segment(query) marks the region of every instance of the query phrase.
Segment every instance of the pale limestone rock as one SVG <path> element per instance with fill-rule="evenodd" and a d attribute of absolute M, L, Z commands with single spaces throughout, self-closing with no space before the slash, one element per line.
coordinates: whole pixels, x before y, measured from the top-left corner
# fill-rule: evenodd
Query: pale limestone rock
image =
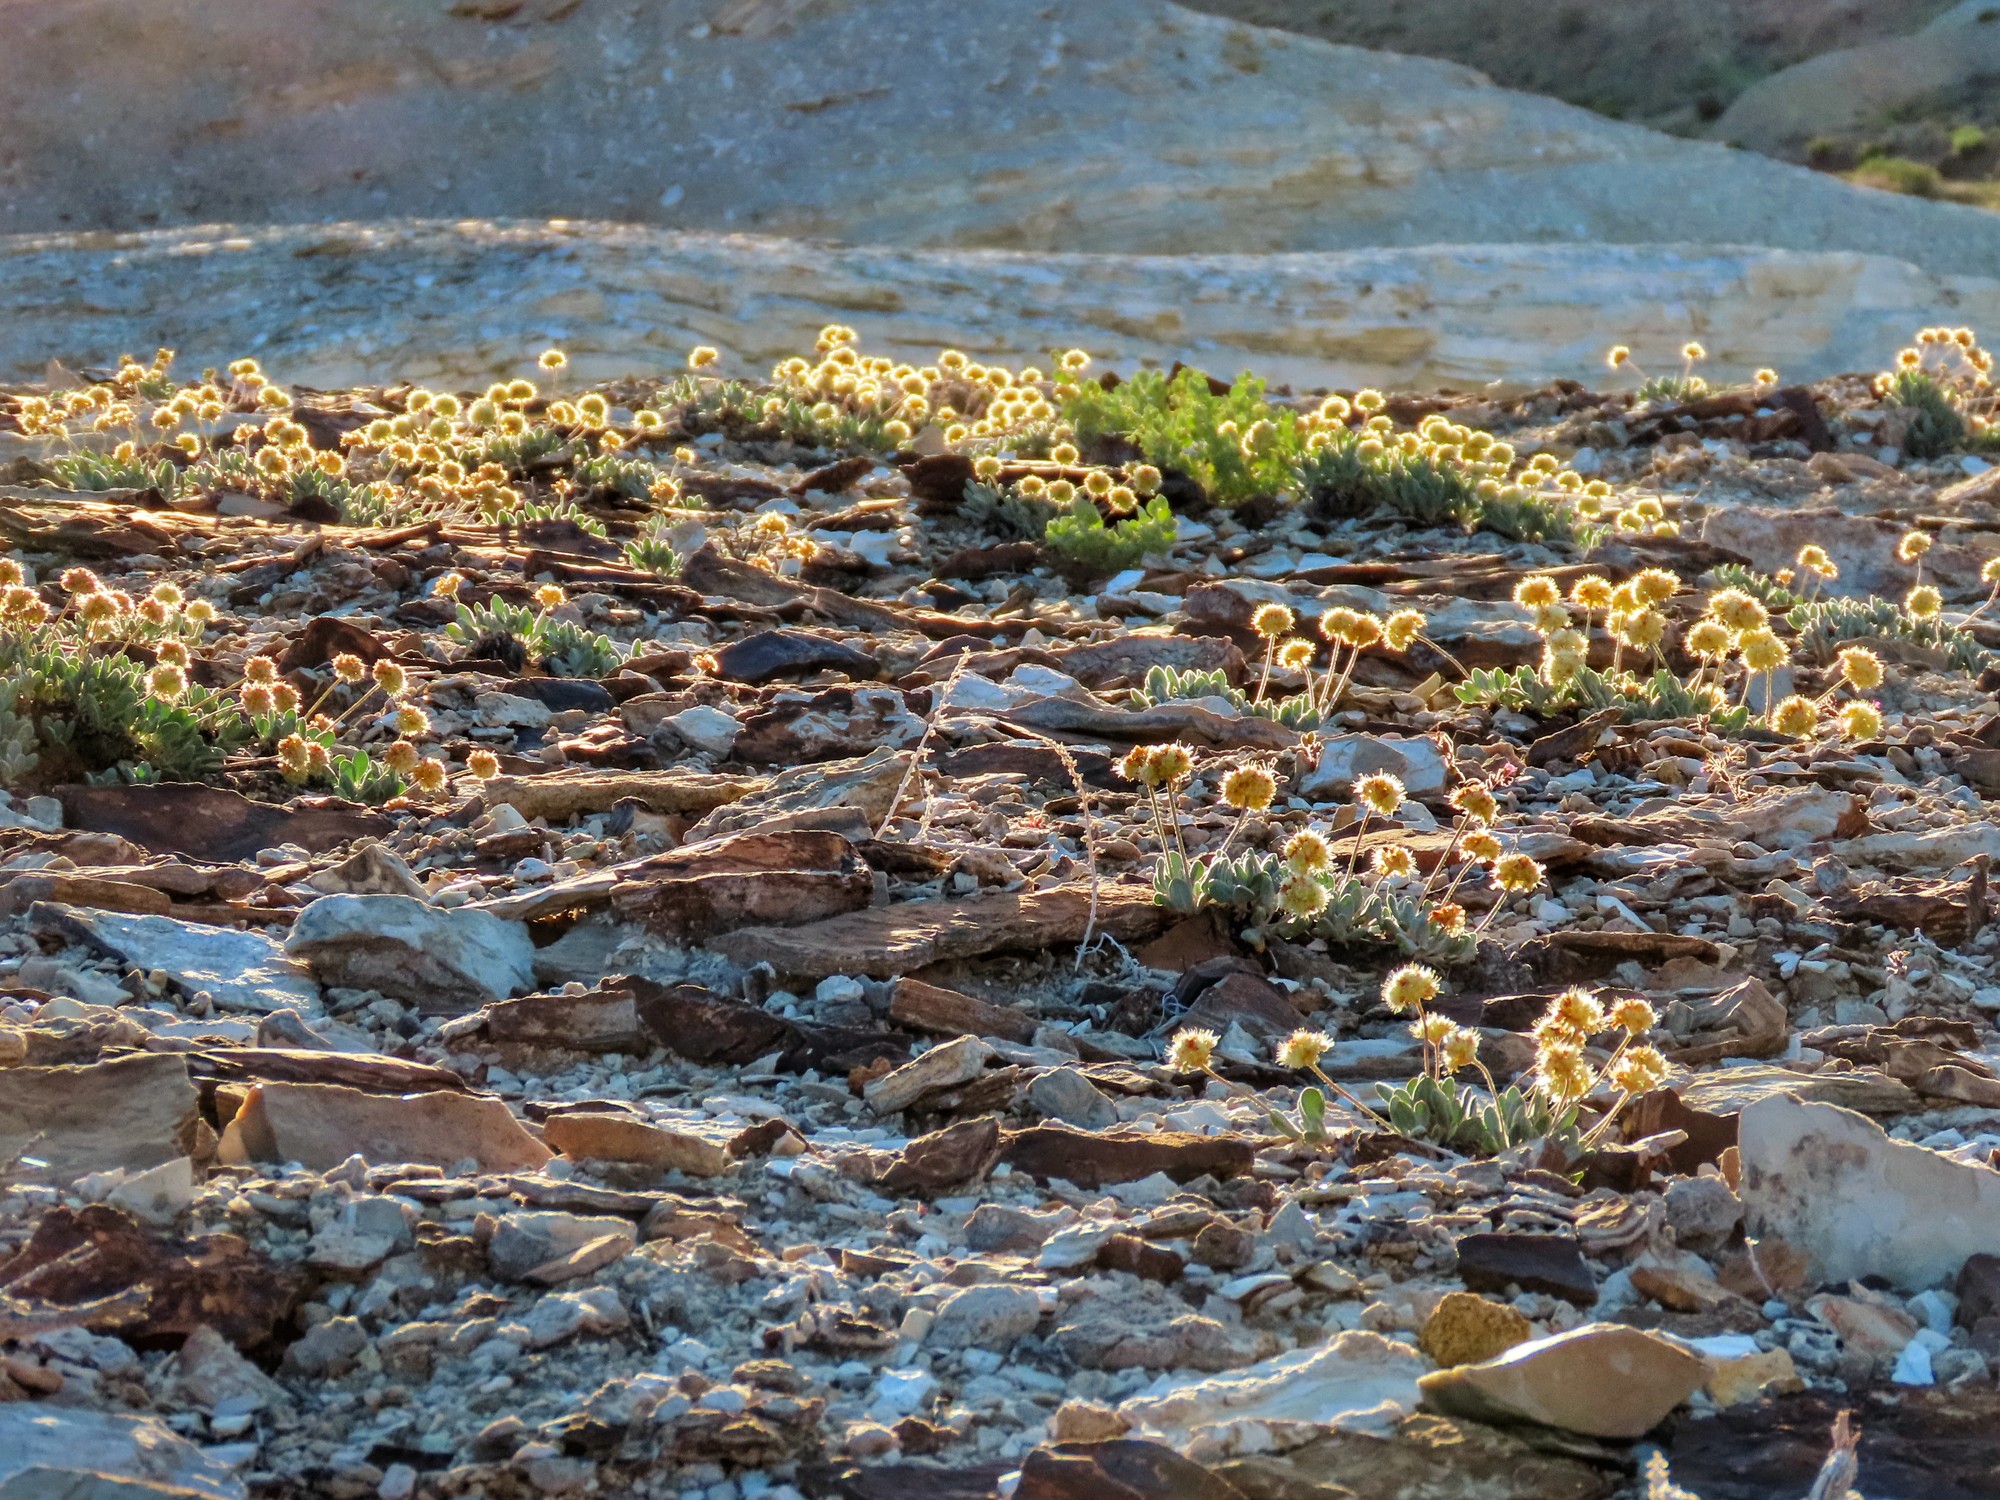
<path fill-rule="evenodd" d="M 1739 1123 L 1743 1199 L 1749 1233 L 1781 1237 L 1811 1257 L 1813 1282 L 1841 1282 L 1877 1274 L 1909 1292 L 1935 1286 L 1955 1276 L 1967 1259 L 2000 1243 L 2000 1171 L 1958 1162 L 1916 1144 L 1894 1140 L 1872 1121 L 1848 1110 L 1777 1095 L 1743 1110 Z"/>
<path fill-rule="evenodd" d="M 1203 1378 L 1170 1381 L 1122 1403 L 1117 1413 L 1143 1436 L 1156 1438 L 1204 1462 L 1295 1447 L 1322 1434 L 1344 1416 L 1389 1405 L 1399 1414 L 1415 1408 L 1418 1379 L 1428 1362 L 1417 1351 L 1372 1332 L 1349 1330 L 1323 1346 L 1281 1355 L 1242 1369 Z"/>
<path fill-rule="evenodd" d="M 1493 245 L 1147 257 L 842 247 L 615 225 L 404 222 L 0 238 L 0 374 L 38 380 L 53 356 L 73 367 L 107 364 L 122 350 L 172 345 L 191 370 L 255 349 L 278 378 L 327 388 L 400 377 L 457 388 L 530 373 L 534 353 L 557 338 L 570 354 L 573 380 L 674 369 L 697 342 L 721 348 L 725 372 L 750 376 L 811 345 L 830 315 L 857 326 L 869 351 L 927 363 L 948 343 L 985 360 L 1043 361 L 1049 348 L 1079 346 L 1118 370 L 1185 359 L 1231 376 L 1244 367 L 1299 387 L 1542 382 L 1557 375 L 1601 382 L 1607 340 L 1667 350 L 1696 335 L 1708 343 L 1714 377 L 1740 379 L 1769 362 L 1791 380 L 1879 367 L 1943 306 L 1975 327 L 2000 326 L 2000 280 L 1930 272 L 1880 255 L 1668 245 Z"/>

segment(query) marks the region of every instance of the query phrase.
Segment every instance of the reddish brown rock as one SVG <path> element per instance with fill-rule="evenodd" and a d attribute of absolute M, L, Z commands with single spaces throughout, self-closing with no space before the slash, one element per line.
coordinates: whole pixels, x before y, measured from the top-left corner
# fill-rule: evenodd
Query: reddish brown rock
<path fill-rule="evenodd" d="M 288 1315 L 302 1290 L 295 1274 L 271 1263 L 235 1235 L 215 1234 L 181 1239 L 152 1232 L 114 1209 L 97 1204 L 77 1211 L 57 1206 L 42 1217 L 28 1243 L 0 1266 L 0 1288 L 9 1300 L 57 1309 L 101 1302 L 113 1310 L 104 1323 L 81 1313 L 75 1321 L 134 1340 L 179 1340 L 206 1325 L 240 1348 L 263 1345 Z"/>
<path fill-rule="evenodd" d="M 1163 1173 L 1181 1183 L 1206 1175 L 1224 1179 L 1249 1173 L 1256 1151 L 1250 1140 L 1167 1131 L 1150 1134 L 1090 1133 L 1055 1124 L 1043 1124 L 1007 1135 L 1001 1159 L 1040 1180 L 1060 1178 L 1089 1190 Z"/>

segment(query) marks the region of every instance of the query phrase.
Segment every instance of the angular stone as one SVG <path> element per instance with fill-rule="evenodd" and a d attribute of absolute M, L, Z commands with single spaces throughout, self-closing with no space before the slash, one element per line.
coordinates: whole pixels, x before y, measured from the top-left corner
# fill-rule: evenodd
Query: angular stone
<path fill-rule="evenodd" d="M 2000 1243 L 2000 1171 L 1958 1162 L 1928 1148 L 1890 1138 L 1878 1125 L 1851 1111 L 1780 1096 L 1765 1099 L 1743 1111 L 1739 1124 L 1743 1200 L 1749 1233 L 1777 1235 L 1809 1256 L 1814 1282 L 1841 1282 L 1878 1274 L 1908 1292 L 1932 1287 L 1956 1277 L 1970 1258 Z"/>
<path fill-rule="evenodd" d="M 1491 1422 L 1529 1421 L 1606 1439 L 1636 1439 L 1651 1431 L 1701 1385 L 1706 1370 L 1700 1357 L 1678 1343 L 1626 1326 L 1598 1323 L 1525 1343 L 1492 1361 L 1430 1373 L 1419 1380 L 1427 1406 L 1444 1414 Z"/>
<path fill-rule="evenodd" d="M 255 801 L 229 790 L 193 782 L 136 786 L 66 786 L 59 792 L 67 828 L 116 834 L 156 854 L 175 854 L 196 860 L 248 861 L 262 849 L 291 843 L 319 855 L 356 839 L 386 836 L 394 826 L 387 816 L 330 798 L 300 798 L 285 806 Z"/>
<path fill-rule="evenodd" d="M 1515 1308 L 1468 1292 L 1447 1292 L 1427 1318 L 1419 1336 L 1419 1347 L 1441 1367 L 1481 1363 L 1499 1356 L 1533 1337 L 1533 1328 L 1528 1319 Z"/>
<path fill-rule="evenodd" d="M 1362 1419 L 1284 1454 L 1246 1458 L 1224 1464 L 1218 1470 L 1250 1500 L 1458 1500 L 1604 1500 L 1618 1485 L 1605 1467 L 1537 1450 L 1518 1438 L 1477 1422 L 1462 1422 L 1427 1413 L 1406 1417 L 1386 1429 Z"/>
<path fill-rule="evenodd" d="M 178 1398 L 211 1411 L 222 1402 L 232 1402 L 250 1410 L 262 1410 L 286 1398 L 283 1389 L 211 1327 L 200 1325 L 189 1334 L 171 1361 L 172 1387 Z"/>
<path fill-rule="evenodd" d="M 82 1500 L 110 1500 L 113 1495 L 139 1500 L 197 1496 L 207 1500 L 244 1500 L 245 1485 L 230 1466 L 154 1419 L 42 1403 L 0 1402 L 0 1492 L 13 1500 L 51 1500 L 64 1495 Z"/>
<path fill-rule="evenodd" d="M 300 912 L 287 939 L 284 951 L 309 965 L 322 983 L 377 991 L 412 1002 L 427 1014 L 454 1014 L 534 988 L 533 945 L 525 926 L 472 909 L 451 910 L 395 895 L 331 895 L 312 902 Z"/>
<path fill-rule="evenodd" d="M 1231 1026 L 1240 1025 L 1251 1037 L 1270 1044 L 1297 1030 L 1304 1018 L 1286 993 L 1258 974 L 1233 971 L 1201 990 L 1194 1004 L 1184 1013 L 1182 1024 L 1226 1034 Z"/>
<path fill-rule="evenodd" d="M 831 832 L 805 830 L 781 833 L 746 833 L 687 844 L 666 854 L 618 867 L 609 898 L 614 913 L 677 941 L 697 941 L 754 924 L 800 925 L 859 910 L 873 899 L 874 876 L 846 838 Z"/>
<path fill-rule="evenodd" d="M 1058 1177 L 1086 1190 L 1141 1180 L 1160 1172 L 1180 1183 L 1208 1174 L 1223 1179 L 1248 1174 L 1255 1159 L 1255 1145 L 1247 1139 L 1202 1136 L 1173 1130 L 1140 1135 L 1081 1131 L 1062 1125 L 1042 1124 L 1005 1136 L 1001 1158 L 1014 1168 L 1043 1181 Z"/>
<path fill-rule="evenodd" d="M 935 1046 L 913 1060 L 867 1083 L 862 1090 L 864 1099 L 877 1114 L 886 1115 L 904 1110 L 930 1093 L 962 1086 L 980 1077 L 993 1054 L 992 1049 L 977 1037 L 963 1037 Z"/>
<path fill-rule="evenodd" d="M 962 1121 L 907 1143 L 874 1184 L 884 1192 L 921 1195 L 946 1191 L 983 1178 L 999 1158 L 1000 1128 L 997 1120 L 991 1117 Z"/>
<path fill-rule="evenodd" d="M 1029 1087 L 1027 1100 L 1031 1108 L 1042 1117 L 1087 1130 L 1107 1129 L 1119 1122 L 1116 1106 L 1078 1069 L 1065 1067 L 1051 1069 L 1035 1076 Z"/>
<path fill-rule="evenodd" d="M 620 1240 L 629 1248 L 637 1243 L 637 1230 L 629 1220 L 608 1215 L 589 1215 L 546 1211 L 538 1212 L 511 1212 L 500 1217 L 487 1247 L 487 1257 L 494 1274 L 507 1281 L 525 1280 L 536 1269 L 608 1238 Z"/>
<path fill-rule="evenodd" d="M 636 997 L 628 990 L 610 988 L 580 995 L 546 994 L 496 1002 L 482 1012 L 486 1038 L 496 1043 L 559 1047 L 595 1052 L 640 1050 L 649 1041 L 639 1019 Z"/>
<path fill-rule="evenodd" d="M 783 677 L 799 676 L 823 670 L 832 670 L 851 680 L 872 680 L 881 674 L 876 659 L 841 643 L 807 631 L 790 629 L 763 630 L 730 643 L 715 652 L 716 676 L 724 680 L 756 685 Z"/>
<path fill-rule="evenodd" d="M 1038 1327 L 1042 1314 L 1041 1300 L 1032 1288 L 1000 1284 L 989 1284 L 962 1288 L 940 1303 L 927 1341 L 944 1350 L 975 1348 L 1003 1351 Z"/>
<path fill-rule="evenodd" d="M 1290 1352 L 1225 1374 L 1174 1382 L 1124 1401 L 1117 1410 L 1137 1434 L 1156 1439 L 1206 1464 L 1261 1451 L 1289 1449 L 1316 1437 L 1348 1415 L 1391 1403 L 1407 1410 L 1415 1406 L 1426 1361 L 1416 1351 L 1373 1332 L 1348 1331 L 1319 1347 Z"/>
<path fill-rule="evenodd" d="M 1000 952 L 1057 948 L 1080 942 L 1091 922 L 1092 904 L 1088 885 L 1078 884 L 1043 890 L 986 893 L 961 899 L 912 901 L 848 914 L 800 927 L 752 927 L 710 941 L 706 946 L 741 964 L 767 961 L 780 973 L 818 979 L 837 972 L 892 979 L 936 963 Z M 1095 928 L 1129 943 L 1164 929 L 1172 914 L 1154 902 L 1150 890 L 1112 886 L 1100 889 Z"/>
<path fill-rule="evenodd" d="M 669 1129 L 620 1113 L 584 1111 L 551 1115 L 542 1123 L 543 1141 L 569 1158 L 625 1162 L 704 1177 L 724 1175 L 736 1166 L 724 1145 L 693 1133 Z"/>
<path fill-rule="evenodd" d="M 1035 1019 L 1025 1013 L 906 976 L 894 982 L 887 1018 L 894 1024 L 927 1034 L 946 1036 L 996 1036 L 1022 1044 L 1032 1041 L 1036 1027 Z"/>
<path fill-rule="evenodd" d="M 1082 1368 L 1108 1370 L 1189 1368 L 1212 1372 L 1248 1365 L 1269 1348 L 1268 1334 L 1260 1341 L 1226 1328 L 1221 1322 L 1195 1312 L 1173 1292 L 1147 1281 L 1125 1283 L 1069 1305 L 1048 1341 L 1063 1356 Z"/>
<path fill-rule="evenodd" d="M 1322 741 L 1319 759 L 1300 784 L 1301 794 L 1318 802 L 1349 797 L 1354 782 L 1366 775 L 1385 772 L 1401 780 L 1408 795 L 1420 799 L 1441 796 L 1448 786 L 1448 768 L 1436 742 L 1426 737 L 1387 735 L 1337 734 Z"/>
<path fill-rule="evenodd" d="M 0 1162 L 25 1155 L 46 1163 L 46 1180 L 61 1187 L 90 1172 L 143 1171 L 186 1156 L 193 1150 L 199 1098 L 184 1056 L 169 1054 L 133 1054 L 79 1066 L 9 1068 L 0 1073 Z"/>
<path fill-rule="evenodd" d="M 545 1164 L 553 1153 L 527 1132 L 498 1098 L 436 1092 L 384 1097 L 330 1084 L 266 1084 L 255 1087 L 224 1132 L 220 1150 L 224 1162 L 296 1162 L 313 1170 L 327 1171 L 357 1153 L 372 1162 L 388 1164 L 414 1163 L 450 1167 L 470 1158 L 481 1171 L 529 1171 Z"/>
<path fill-rule="evenodd" d="M 1921 1108 L 1921 1100 L 1908 1086 L 1873 1068 L 1856 1068 L 1849 1071 L 1804 1074 L 1771 1064 L 1723 1068 L 1697 1074 L 1679 1089 L 1683 1106 L 1720 1119 L 1739 1117 L 1759 1101 L 1772 1098 L 1824 1104 L 1866 1114 L 1893 1115 Z"/>
<path fill-rule="evenodd" d="M 737 832 L 753 831 L 807 815 L 846 812 L 859 814 L 871 828 L 881 825 L 899 791 L 903 789 L 912 758 L 911 752 L 883 745 L 862 757 L 781 771 L 766 784 L 713 810 L 688 832 L 689 840 L 702 840 Z"/>
<path fill-rule="evenodd" d="M 746 795 L 756 783 L 744 778 L 675 770 L 660 771 L 616 772 L 593 768 L 583 773 L 568 772 L 526 777 L 495 777 L 480 789 L 485 807 L 511 806 L 526 820 L 543 818 L 553 825 L 582 814 L 609 811 L 621 802 L 635 802 L 652 813 L 699 817 Z"/>
<path fill-rule="evenodd" d="M 1504 1292 L 1517 1284 L 1522 1290 L 1558 1296 L 1582 1308 L 1594 1305 L 1598 1297 L 1596 1281 L 1578 1240 L 1571 1236 L 1506 1232 L 1471 1233 L 1457 1240 L 1457 1273 L 1470 1290 Z"/>
<path fill-rule="evenodd" d="M 320 1015 L 320 996 L 311 971 L 287 955 L 287 950 L 261 932 L 191 923 L 165 916 L 125 915 L 50 904 L 33 908 L 29 918 L 36 929 L 84 943 L 144 971 L 160 970 L 185 991 L 206 991 L 221 1009 L 262 1015 L 288 1008 L 308 1017 Z"/>

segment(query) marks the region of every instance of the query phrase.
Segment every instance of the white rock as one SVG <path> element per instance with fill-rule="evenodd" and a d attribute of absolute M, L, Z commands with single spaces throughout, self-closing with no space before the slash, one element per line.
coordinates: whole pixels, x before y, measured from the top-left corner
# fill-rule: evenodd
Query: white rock
<path fill-rule="evenodd" d="M 1752 1235 L 1775 1234 L 1811 1257 L 1813 1282 L 1843 1282 L 1877 1274 L 1912 1292 L 1949 1281 L 1972 1254 L 1990 1252 L 2000 1241 L 2000 1170 L 1960 1163 L 1927 1148 L 1893 1139 L 1867 1117 L 1832 1105 L 1803 1102 L 1779 1094 L 1745 1108 L 1738 1123 L 1746 1224 Z"/>
<path fill-rule="evenodd" d="M 726 711 L 709 705 L 698 704 L 668 717 L 663 721 L 694 749 L 719 757 L 728 755 L 740 731 L 740 725 L 735 717 Z"/>
<path fill-rule="evenodd" d="M 246 1488 L 228 1466 L 150 1417 L 133 1417 L 38 1402 L 0 1403 L 0 1490 L 26 1497 L 108 1493 L 110 1489 L 94 1476 L 126 1480 L 130 1494 L 143 1495 L 156 1486 L 177 1486 L 176 1494 L 192 1493 L 213 1500 L 242 1500 Z"/>
<path fill-rule="evenodd" d="M 1162 1378 L 1142 1394 L 1123 1402 L 1117 1410 L 1142 1436 L 1154 1438 L 1204 1463 L 1238 1455 L 1300 1446 L 1345 1415 L 1390 1404 L 1404 1410 L 1414 1408 L 1418 1398 L 1417 1380 L 1430 1363 L 1414 1349 L 1368 1331 L 1342 1333 L 1323 1347 L 1284 1354 L 1232 1372 L 1193 1379 Z"/>
<path fill-rule="evenodd" d="M 939 1307 L 928 1338 L 943 1349 L 1003 1349 L 1036 1329 L 1043 1314 L 1039 1297 L 1031 1288 L 998 1284 L 965 1287 L 949 1296 Z"/>

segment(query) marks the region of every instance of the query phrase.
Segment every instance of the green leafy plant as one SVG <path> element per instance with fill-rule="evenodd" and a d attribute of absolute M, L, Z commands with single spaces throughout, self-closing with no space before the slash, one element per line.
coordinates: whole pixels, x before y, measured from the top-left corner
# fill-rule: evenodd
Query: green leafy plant
<path fill-rule="evenodd" d="M 1290 485 L 1292 466 L 1304 448 L 1298 413 L 1268 403 L 1265 382 L 1245 373 L 1224 395 L 1213 394 L 1206 376 L 1186 368 L 1171 378 L 1160 371 L 1141 371 L 1108 392 L 1098 383 L 1065 377 L 1061 382 L 1061 414 L 1085 447 L 1117 437 L 1137 447 L 1151 464 L 1184 472 L 1197 481 L 1212 502 L 1226 507 L 1283 491 Z"/>
<path fill-rule="evenodd" d="M 501 637 L 517 641 L 529 660 L 558 677 L 601 678 L 615 672 L 625 659 L 626 651 L 606 636 L 558 617 L 551 610 L 512 604 L 498 598 L 477 607 L 459 603 L 456 620 L 445 628 L 448 637 L 464 645 L 486 638 Z"/>
<path fill-rule="evenodd" d="M 1268 718 L 1302 732 L 1321 727 L 1322 717 L 1309 694 L 1300 693 L 1280 699 L 1256 698 L 1231 684 L 1223 670 L 1181 669 L 1155 664 L 1132 695 L 1135 707 L 1156 707 L 1164 703 L 1219 698 L 1230 704 L 1238 712 Z"/>
<path fill-rule="evenodd" d="M 627 542 L 623 549 L 623 560 L 628 566 L 664 577 L 678 576 L 684 559 L 666 538 L 667 525 L 659 518 L 655 518 L 640 534 Z"/>
<path fill-rule="evenodd" d="M 1829 663 L 1842 643 L 1868 639 L 1900 639 L 1940 653 L 1951 668 L 1975 675 L 2000 660 L 1969 633 L 1945 623 L 1940 616 L 1918 620 L 1893 601 L 1874 596 L 1862 600 L 1834 597 L 1794 605 L 1786 616 L 1787 623 L 1797 634 L 1801 651 L 1815 662 Z"/>
<path fill-rule="evenodd" d="M 1043 532 L 1043 543 L 1063 562 L 1079 572 L 1095 576 L 1111 574 L 1132 566 L 1148 556 L 1167 554 L 1177 536 L 1177 524 L 1165 497 L 1156 495 L 1142 505 L 1135 515 L 1107 524 L 1094 501 L 1079 493 L 1065 510 L 1051 517 Z"/>
<path fill-rule="evenodd" d="M 128 775 L 147 767 L 158 779 L 191 781 L 218 770 L 227 751 L 249 741 L 250 727 L 228 698 L 192 683 L 173 701 L 156 696 L 148 689 L 148 668 L 119 651 L 101 652 L 72 643 L 10 633 L 0 636 L 0 776 L 15 785 L 40 772 L 42 777 Z"/>
<path fill-rule="evenodd" d="M 96 492 L 126 489 L 155 489 L 168 501 L 176 497 L 181 481 L 181 471 L 170 459 L 163 457 L 150 463 L 140 458 L 123 458 L 87 450 L 79 450 L 51 458 L 48 466 L 63 484 L 74 490 Z"/>

